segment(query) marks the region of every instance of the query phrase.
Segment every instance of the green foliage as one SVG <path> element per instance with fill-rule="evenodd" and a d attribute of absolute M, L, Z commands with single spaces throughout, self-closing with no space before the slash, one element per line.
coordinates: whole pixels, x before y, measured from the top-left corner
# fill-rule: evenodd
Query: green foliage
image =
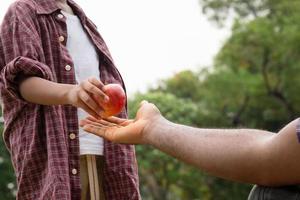
<path fill-rule="evenodd" d="M 199 115 L 194 111 L 197 110 L 197 105 L 192 102 L 192 101 L 184 99 L 179 99 L 174 95 L 169 93 L 157 92 L 152 92 L 146 95 L 138 94 L 136 95 L 134 100 L 129 102 L 130 111 L 130 116 L 133 117 L 137 110 L 139 104 L 143 99 L 147 99 L 147 100 L 156 104 L 165 117 L 174 121 L 178 123 L 185 123 L 191 125 L 195 124 L 195 119 Z"/>
<path fill-rule="evenodd" d="M 133 117 L 139 103 L 143 98 L 156 104 L 164 115 L 172 121 L 189 125 L 201 127 L 225 127 L 229 128 L 244 127 L 264 129 L 276 132 L 291 120 L 299 116 L 300 110 L 300 97 L 297 92 L 300 88 L 300 80 L 297 75 L 300 70 L 300 27 L 299 23 L 300 17 L 300 1 L 292 0 L 256 0 L 252 1 L 236 0 L 200 0 L 204 13 L 212 20 L 221 25 L 230 16 L 234 18 L 234 23 L 231 36 L 224 44 L 217 55 L 213 67 L 196 72 L 190 71 L 183 71 L 161 82 L 157 88 L 153 88 L 144 94 L 137 94 L 131 101 L 128 107 L 132 110 L 131 117 Z M 252 185 L 235 183 L 210 176 L 183 164 L 150 147 L 138 146 L 137 151 L 140 169 L 142 192 L 144 199 L 201 199 L 205 200 L 216 199 L 227 200 L 246 199 Z"/>
<path fill-rule="evenodd" d="M 200 74 L 195 73 L 189 70 L 187 70 L 176 74 L 170 79 L 169 79 L 162 81 L 157 89 L 152 89 L 152 91 L 158 90 L 156 91 L 160 91 L 167 92 L 174 94 L 174 95 L 182 98 L 185 99 L 193 101 L 197 99 L 199 99 L 198 88 L 201 79 Z M 190 92 L 193 91 L 195 92 Z"/>
<path fill-rule="evenodd" d="M 11 200 L 15 199 L 16 186 L 15 182 L 15 178 L 13 168 L 11 164 L 11 160 L 8 152 L 3 142 L 2 138 L 1 136 L 0 143 L 0 200 Z M 4 127 L 0 126 L 0 133 L 2 133 L 3 128 Z"/>
<path fill-rule="evenodd" d="M 142 195 L 143 193 L 143 199 L 149 200 L 156 199 L 174 200 L 172 199 L 187 199 L 192 200 L 201 199 L 205 200 L 220 199 L 226 199 L 227 197 L 246 198 L 250 189 L 249 185 L 247 186 L 223 180 L 209 176 L 194 168 L 178 161 L 171 157 L 148 146 L 137 146 L 136 148 L 139 167 Z M 217 90 L 222 89 L 221 86 L 229 79 L 218 79 L 218 77 L 209 76 L 219 82 L 219 86 L 209 83 L 216 83 L 211 80 L 200 81 L 203 73 L 194 73 L 190 71 L 184 71 L 165 81 L 160 87 L 145 94 L 137 94 L 133 99 L 129 101 L 130 117 L 133 118 L 138 108 L 139 103 L 143 100 L 147 100 L 155 104 L 166 118 L 174 122 L 193 126 L 208 125 L 213 126 L 217 117 L 221 125 L 230 124 L 219 113 L 215 112 L 211 113 L 210 111 L 219 106 L 211 93 L 210 98 L 203 101 L 203 97 L 212 90 Z M 185 93 L 186 88 L 181 86 L 186 85 L 186 80 L 195 80 L 191 82 L 198 86 L 205 83 L 207 87 L 199 87 L 195 88 L 187 86 L 187 88 L 194 88 L 190 92 L 191 95 L 194 90 L 198 95 L 193 96 L 193 98 L 189 98 L 188 93 Z M 220 92 L 220 96 L 217 98 L 220 102 L 225 97 Z M 235 99 L 235 96 L 228 95 L 228 98 Z M 169 91 L 174 91 L 179 92 L 174 94 Z M 183 91 L 177 91 L 182 87 Z M 232 101 L 228 100 L 229 104 Z"/>
<path fill-rule="evenodd" d="M 220 51 L 216 59 L 216 67 L 220 67 L 237 71 L 243 69 L 254 75 L 263 78 L 260 84 L 260 88 L 264 88 L 273 108 L 276 105 L 279 110 L 278 115 L 285 116 L 285 120 L 280 117 L 279 121 L 286 121 L 294 119 L 297 115 L 299 108 L 298 104 L 299 96 L 295 95 L 296 90 L 300 87 L 300 83 L 297 79 L 297 73 L 300 69 L 300 58 L 299 54 L 300 34 L 300 26 L 298 22 L 300 18 L 299 12 L 300 10 L 299 1 L 274 1 L 276 5 L 271 6 L 269 14 L 263 17 L 258 17 L 248 22 L 242 22 L 237 20 L 232 30 L 232 35 Z M 265 107 L 266 110 L 270 108 Z"/>
<path fill-rule="evenodd" d="M 137 146 L 136 149 L 139 162 L 140 179 L 141 189 L 145 200 L 146 199 L 162 199 L 169 200 L 184 199 L 210 199 L 209 187 L 204 183 L 206 180 L 199 171 L 176 160 L 150 147 L 144 146 Z M 172 94 L 154 91 L 145 95 L 137 94 L 134 99 L 129 102 L 130 111 L 130 117 L 133 118 L 138 108 L 139 102 L 145 99 L 156 104 L 164 116 L 170 120 L 179 123 L 183 123 L 191 125 L 195 124 L 195 121 L 197 117 L 197 105 L 186 99 L 179 99 Z M 190 185 L 196 180 L 197 184 Z"/>
<path fill-rule="evenodd" d="M 236 15 L 236 18 L 241 19 L 243 19 L 251 17 L 257 17 L 261 15 L 264 15 L 269 12 L 270 7 L 268 5 L 269 0 L 254 0 L 250 1 L 242 0 L 199 0 L 199 1 L 202 6 L 202 12 L 207 15 L 209 19 L 216 22 L 220 25 L 223 25 L 224 21 L 231 15 Z"/>
<path fill-rule="evenodd" d="M 202 12 L 211 20 L 222 26 L 228 18 L 232 18 L 240 20 L 247 21 L 255 19 L 262 17 L 272 18 L 274 16 L 281 17 L 290 15 L 293 19 L 298 17 L 297 12 L 300 8 L 300 2 L 296 0 L 254 0 L 250 1 L 244 0 L 198 0 L 202 6 Z M 278 22 L 279 25 L 282 22 Z"/>

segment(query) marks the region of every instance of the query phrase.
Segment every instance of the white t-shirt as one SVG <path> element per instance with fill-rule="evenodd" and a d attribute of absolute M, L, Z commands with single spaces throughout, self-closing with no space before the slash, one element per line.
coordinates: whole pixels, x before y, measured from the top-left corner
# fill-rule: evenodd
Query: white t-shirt
<path fill-rule="evenodd" d="M 92 76 L 98 78 L 100 74 L 99 67 L 99 57 L 94 46 L 89 37 L 83 28 L 79 18 L 75 15 L 70 14 L 62 11 L 62 13 L 66 18 L 68 37 L 66 46 L 72 59 L 74 63 L 75 72 L 76 80 L 79 83 L 87 79 Z M 79 130 L 80 155 L 88 154 L 97 155 L 103 155 L 103 138 L 87 133 L 80 127 Z M 79 108 L 78 111 L 78 120 L 83 119 L 89 115 L 86 112 Z"/>

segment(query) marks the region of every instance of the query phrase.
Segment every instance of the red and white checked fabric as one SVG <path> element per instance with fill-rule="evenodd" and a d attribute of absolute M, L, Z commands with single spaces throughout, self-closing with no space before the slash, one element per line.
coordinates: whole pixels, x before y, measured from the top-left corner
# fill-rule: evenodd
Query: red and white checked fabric
<path fill-rule="evenodd" d="M 61 13 L 54 0 L 17 0 L 7 11 L 0 29 L 0 67 L 1 71 L 0 82 L 0 90 L 3 103 L 3 111 L 5 123 L 4 138 L 6 146 L 10 152 L 17 179 L 17 199 L 24 200 L 50 199 L 61 200 L 80 200 L 80 184 L 78 124 L 77 111 L 75 107 L 66 105 L 48 106 L 34 104 L 27 102 L 20 96 L 18 88 L 20 82 L 27 77 L 35 76 L 59 83 L 76 84 L 72 59 L 68 53 L 66 47 L 67 36 L 66 19 Z M 104 181 L 104 191 L 107 200 L 140 200 L 137 166 L 134 147 L 130 145 L 113 144 L 105 140 L 104 151 L 105 158 Z M 105 83 L 118 83 L 125 87 L 120 74 L 114 64 L 105 42 L 97 31 L 95 26 L 86 16 L 80 7 L 73 0 L 68 0 L 69 5 L 80 19 L 84 28 L 90 37 L 98 52 L 100 60 L 101 80 Z M 127 112 L 125 108 L 119 117 L 127 117 Z M 75 134 L 77 138 L 69 137 L 71 133 Z"/>

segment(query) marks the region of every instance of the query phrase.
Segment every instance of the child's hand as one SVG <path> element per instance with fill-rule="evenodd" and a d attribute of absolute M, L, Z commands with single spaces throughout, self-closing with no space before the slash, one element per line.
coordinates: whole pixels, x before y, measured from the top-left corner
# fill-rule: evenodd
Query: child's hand
<path fill-rule="evenodd" d="M 69 91 L 67 96 L 68 100 L 68 104 L 81 108 L 91 115 L 96 118 L 101 118 L 101 116 L 103 112 L 103 110 L 98 103 L 96 103 L 94 99 L 96 98 L 105 103 L 109 101 L 109 97 L 102 91 L 102 89 L 104 85 L 101 81 L 95 78 L 92 77 L 82 82 L 78 85 L 74 85 L 74 87 L 70 90 Z"/>

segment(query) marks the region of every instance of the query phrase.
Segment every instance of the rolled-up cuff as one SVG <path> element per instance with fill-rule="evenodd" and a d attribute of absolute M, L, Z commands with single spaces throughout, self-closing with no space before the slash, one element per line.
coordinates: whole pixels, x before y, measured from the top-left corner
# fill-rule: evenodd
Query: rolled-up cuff
<path fill-rule="evenodd" d="M 257 186 L 254 186 L 250 193 L 248 197 L 248 200 L 299 200 L 300 194 L 300 189 L 298 185 L 289 186 L 275 187 L 271 187 L 261 186 L 255 185 Z"/>
<path fill-rule="evenodd" d="M 53 76 L 51 71 L 49 67 L 46 65 L 38 61 L 25 57 L 17 57 L 6 65 L 1 72 L 1 79 L 3 80 L 4 88 L 13 97 L 23 101 L 23 99 L 19 91 L 19 86 L 22 80 L 23 80 L 29 77 L 39 77 L 48 80 L 53 81 Z"/>

